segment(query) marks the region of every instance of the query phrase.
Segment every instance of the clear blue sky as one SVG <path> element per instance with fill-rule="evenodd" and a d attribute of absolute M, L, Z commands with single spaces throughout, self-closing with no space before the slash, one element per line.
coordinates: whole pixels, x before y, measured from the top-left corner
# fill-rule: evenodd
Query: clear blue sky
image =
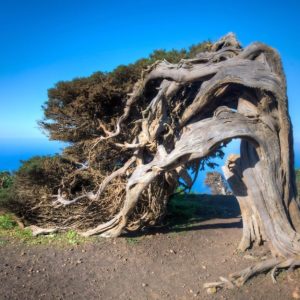
<path fill-rule="evenodd" d="M 122 63 L 126 64 L 147 55 L 154 49 L 163 48 L 168 49 L 185 47 L 206 39 L 215 40 L 230 31 L 234 31 L 244 46 L 254 41 L 261 41 L 278 49 L 282 57 L 288 81 L 288 93 L 290 101 L 290 112 L 294 126 L 294 134 L 297 148 L 300 144 L 300 2 L 296 0 L 276 1 L 229 1 L 189 1 L 150 1 L 146 0 L 126 1 L 114 1 L 38 0 L 8 1 L 0 0 L 0 142 L 6 139 L 21 139 L 44 138 L 35 121 L 42 118 L 41 106 L 47 98 L 47 90 L 60 80 L 69 80 L 75 77 L 87 76 L 98 70 L 108 71 Z"/>

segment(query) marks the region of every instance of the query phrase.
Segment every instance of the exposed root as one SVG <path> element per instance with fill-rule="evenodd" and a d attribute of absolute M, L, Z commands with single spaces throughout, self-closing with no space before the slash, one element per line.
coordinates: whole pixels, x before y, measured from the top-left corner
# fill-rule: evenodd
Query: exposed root
<path fill-rule="evenodd" d="M 28 229 L 31 230 L 33 236 L 45 235 L 53 233 L 56 233 L 62 229 L 58 228 L 44 228 L 33 225 L 27 227 L 24 229 Z"/>
<path fill-rule="evenodd" d="M 244 285 L 249 279 L 257 275 L 271 271 L 271 276 L 273 283 L 276 283 L 276 276 L 279 271 L 283 269 L 293 270 L 295 268 L 300 266 L 300 256 L 297 256 L 286 259 L 287 258 L 272 258 L 256 264 L 238 272 L 229 275 L 229 278 L 220 277 L 220 281 L 217 282 L 205 283 L 203 287 L 207 289 L 208 288 L 226 288 L 231 289 L 235 287 L 239 287 Z"/>
<path fill-rule="evenodd" d="M 114 218 L 107 222 L 103 224 L 101 224 L 95 228 L 79 233 L 83 236 L 86 237 L 99 234 L 103 234 L 102 236 L 107 237 L 113 237 L 109 235 L 109 233 L 109 232 L 113 230 L 113 229 L 116 230 L 115 228 L 119 228 L 119 225 L 121 221 L 122 217 L 118 215 L 114 217 Z M 104 233 L 108 234 L 108 235 L 105 235 Z M 117 231 L 119 232 L 118 229 Z"/>

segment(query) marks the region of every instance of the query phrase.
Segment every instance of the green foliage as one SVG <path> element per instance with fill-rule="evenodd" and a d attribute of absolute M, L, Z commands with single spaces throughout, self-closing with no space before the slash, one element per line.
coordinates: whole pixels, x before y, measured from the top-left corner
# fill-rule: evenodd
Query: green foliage
<path fill-rule="evenodd" d="M 6 171 L 1 171 L 0 174 L 0 189 L 7 189 L 11 187 L 13 183 L 13 178 L 12 174 Z"/>
<path fill-rule="evenodd" d="M 0 237 L 9 238 L 15 238 L 22 241 L 26 241 L 33 237 L 31 231 L 28 229 L 23 229 L 19 228 L 17 222 L 14 220 L 12 215 L 8 214 L 2 214 L 4 215 L 0 215 Z M 6 244 L 7 243 L 3 242 L 2 245 Z"/>
<path fill-rule="evenodd" d="M 28 186 L 39 184 L 44 184 L 50 182 L 54 185 L 59 184 L 59 177 L 64 174 L 64 169 L 72 169 L 68 162 L 61 157 L 57 155 L 53 156 L 35 156 L 26 161 L 22 161 L 22 164 L 18 171 L 15 173 L 17 185 L 22 183 L 22 181 L 26 181 L 26 186 L 30 187 Z"/>
<path fill-rule="evenodd" d="M 72 245 L 79 244 L 82 239 L 81 236 L 78 235 L 76 231 L 72 230 L 70 230 L 66 233 L 66 237 L 69 244 L 74 244 Z"/>
<path fill-rule="evenodd" d="M 8 243 L 12 243 L 16 241 L 19 241 L 23 243 L 29 244 L 34 243 L 36 238 L 32 236 L 32 234 L 30 230 L 28 229 L 21 229 L 18 227 L 14 227 L 9 229 L 4 229 L 0 228 L 0 246 L 3 246 L 7 244 Z"/>
<path fill-rule="evenodd" d="M 16 229 L 10 232 L 12 237 L 16 238 L 22 241 L 23 242 L 30 243 L 36 239 L 37 238 L 33 236 L 31 230 L 29 229 L 14 228 Z"/>
<path fill-rule="evenodd" d="M 85 238 L 79 235 L 75 231 L 71 230 L 64 233 L 53 234 L 49 235 L 41 235 L 36 237 L 32 235 L 31 229 L 23 229 L 19 228 L 9 215 L 5 215 L 5 221 L 0 215 L 0 246 L 4 246 L 8 243 L 20 242 L 29 245 L 56 245 L 61 246 L 72 245 L 72 246 L 81 244 L 85 242 L 96 241 L 96 237 L 89 238 Z"/>
<path fill-rule="evenodd" d="M 198 212 L 200 208 L 201 210 L 201 203 L 198 201 L 193 201 L 190 195 L 180 192 L 180 193 L 173 196 L 168 203 L 167 211 L 168 211 L 167 221 L 168 221 L 170 225 L 181 224 L 185 224 L 191 222 L 196 218 L 198 218 Z"/>
<path fill-rule="evenodd" d="M 10 173 L 5 171 L 1 171 L 3 172 L 0 172 L 0 207 L 6 207 L 12 197 L 12 192 L 14 180 L 14 176 Z"/>
<path fill-rule="evenodd" d="M 234 197 L 232 196 L 225 196 L 219 195 L 215 196 L 198 194 L 192 193 L 180 193 L 172 196 L 168 203 L 167 211 L 168 213 L 165 220 L 165 223 L 172 228 L 185 228 L 202 221 L 213 218 L 225 218 L 239 212 L 233 210 L 224 205 L 215 205 L 215 201 L 219 201 L 224 198 L 229 201 L 228 197 Z"/>
<path fill-rule="evenodd" d="M 133 237 L 130 237 L 126 238 L 127 243 L 132 246 L 137 245 L 140 241 L 140 239 Z"/>
<path fill-rule="evenodd" d="M 10 215 L 6 214 L 4 215 L 0 215 L 0 229 L 7 230 L 15 228 L 17 225 L 15 221 L 14 221 Z"/>
<path fill-rule="evenodd" d="M 185 58 L 194 57 L 197 53 L 209 50 L 211 46 L 210 42 L 206 41 L 192 46 L 188 50 L 184 49 L 180 50 L 168 50 L 161 49 L 153 51 L 147 58 L 142 58 L 131 64 L 118 66 L 111 72 L 97 72 L 88 77 L 82 78 L 76 78 L 71 81 L 63 81 L 59 82 L 52 88 L 48 90 L 48 101 L 43 105 L 44 115 L 44 119 L 39 123 L 41 127 L 49 133 L 51 139 L 72 142 L 77 142 L 82 141 L 103 133 L 99 127 L 99 120 L 110 127 L 112 121 L 118 117 L 122 113 L 128 93 L 132 90 L 134 84 L 140 77 L 143 70 L 156 61 L 165 59 L 171 63 L 176 63 Z"/>
<path fill-rule="evenodd" d="M 205 41 L 207 42 L 195 44 L 189 47 L 188 56 L 188 58 L 192 58 L 196 56 L 197 54 L 202 52 L 209 51 L 212 45 L 213 44 L 209 41 Z"/>

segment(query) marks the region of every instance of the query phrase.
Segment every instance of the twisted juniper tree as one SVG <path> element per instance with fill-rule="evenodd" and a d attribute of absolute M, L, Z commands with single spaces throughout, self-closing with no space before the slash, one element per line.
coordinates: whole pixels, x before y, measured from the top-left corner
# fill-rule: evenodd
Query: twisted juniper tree
<path fill-rule="evenodd" d="M 205 287 L 241 285 L 250 277 L 257 273 L 273 269 L 272 274 L 274 280 L 277 269 L 298 266 L 300 262 L 300 214 L 295 182 L 292 130 L 288 109 L 285 78 L 280 58 L 275 50 L 261 43 L 254 43 L 243 49 L 233 34 L 229 34 L 192 58 L 183 58 L 177 64 L 164 60 L 158 60 L 143 70 L 141 75 L 132 88 L 121 90 L 128 95 L 121 116 L 117 113 L 122 106 L 107 104 L 105 108 L 109 113 L 101 117 L 102 111 L 95 111 L 95 125 L 101 133 L 89 142 L 84 144 L 86 159 L 80 162 L 81 166 L 71 174 L 89 171 L 94 180 L 74 198 L 67 188 L 68 179 L 59 185 L 54 201 L 55 205 L 67 208 L 84 200 L 95 204 L 102 200 L 104 194 L 109 198 L 109 193 L 118 193 L 119 204 L 111 210 L 105 222 L 81 233 L 86 236 L 97 234 L 107 237 L 116 237 L 130 227 L 136 228 L 155 219 L 154 215 L 160 215 L 170 194 L 182 179 L 187 187 L 194 183 L 187 170 L 191 168 L 196 171 L 206 158 L 213 154 L 220 153 L 220 149 L 233 138 L 242 139 L 240 156 L 230 156 L 223 170 L 233 192 L 239 201 L 243 220 L 243 236 L 239 247 L 242 251 L 256 244 L 267 242 L 271 249 L 273 258 L 234 274 L 228 279 L 222 277 L 221 281 L 206 285 Z M 76 130 L 71 119 L 65 125 L 76 140 Z M 57 105 L 51 111 L 54 117 L 61 114 L 61 106 Z M 45 129 L 58 126 L 59 123 L 42 123 Z M 107 176 L 97 173 L 97 166 L 102 170 L 104 164 Z M 84 116 L 87 111 L 82 111 L 82 120 L 76 125 L 84 127 Z M 99 97 L 108 91 L 104 89 L 99 91 Z M 70 95 L 70 104 L 74 96 L 74 89 Z M 94 111 L 93 106 L 85 109 Z M 102 202 L 109 206 L 109 200 Z M 70 180 L 76 181 L 73 174 Z M 110 91 L 112 100 L 114 91 Z M 110 164 L 105 166 L 107 158 Z M 106 119 L 110 113 L 111 120 Z M 77 158 L 73 154 L 75 163 Z M 56 133 L 60 132 L 58 127 Z"/>

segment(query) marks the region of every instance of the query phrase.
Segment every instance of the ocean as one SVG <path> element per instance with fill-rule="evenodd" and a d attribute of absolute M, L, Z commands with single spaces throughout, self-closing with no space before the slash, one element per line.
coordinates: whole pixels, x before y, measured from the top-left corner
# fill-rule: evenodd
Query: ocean
<path fill-rule="evenodd" d="M 62 152 L 61 151 L 66 144 L 54 141 L 49 141 L 45 138 L 32 138 L 30 139 L 0 139 L 0 171 L 6 170 L 7 171 L 14 171 L 18 169 L 22 163 L 21 162 L 22 160 L 26 160 L 34 156 L 51 155 Z"/>
<path fill-rule="evenodd" d="M 60 152 L 67 145 L 59 142 L 49 141 L 45 138 L 37 138 L 35 139 L 2 139 L 0 142 L 0 171 L 10 171 L 12 172 L 18 169 L 22 163 L 21 161 L 29 159 L 33 156 L 40 155 L 52 155 Z M 204 183 L 207 171 L 211 171 L 211 169 L 207 168 L 204 171 L 200 171 L 196 182 L 192 189 L 192 191 L 200 193 L 210 193 L 209 189 Z M 224 163 L 228 154 L 233 153 L 239 153 L 239 141 L 234 139 L 227 147 L 225 151 L 225 156 L 223 160 L 219 159 L 213 160 L 220 165 L 214 170 L 221 171 L 221 167 Z M 300 144 L 295 144 L 295 167 L 300 169 Z"/>

